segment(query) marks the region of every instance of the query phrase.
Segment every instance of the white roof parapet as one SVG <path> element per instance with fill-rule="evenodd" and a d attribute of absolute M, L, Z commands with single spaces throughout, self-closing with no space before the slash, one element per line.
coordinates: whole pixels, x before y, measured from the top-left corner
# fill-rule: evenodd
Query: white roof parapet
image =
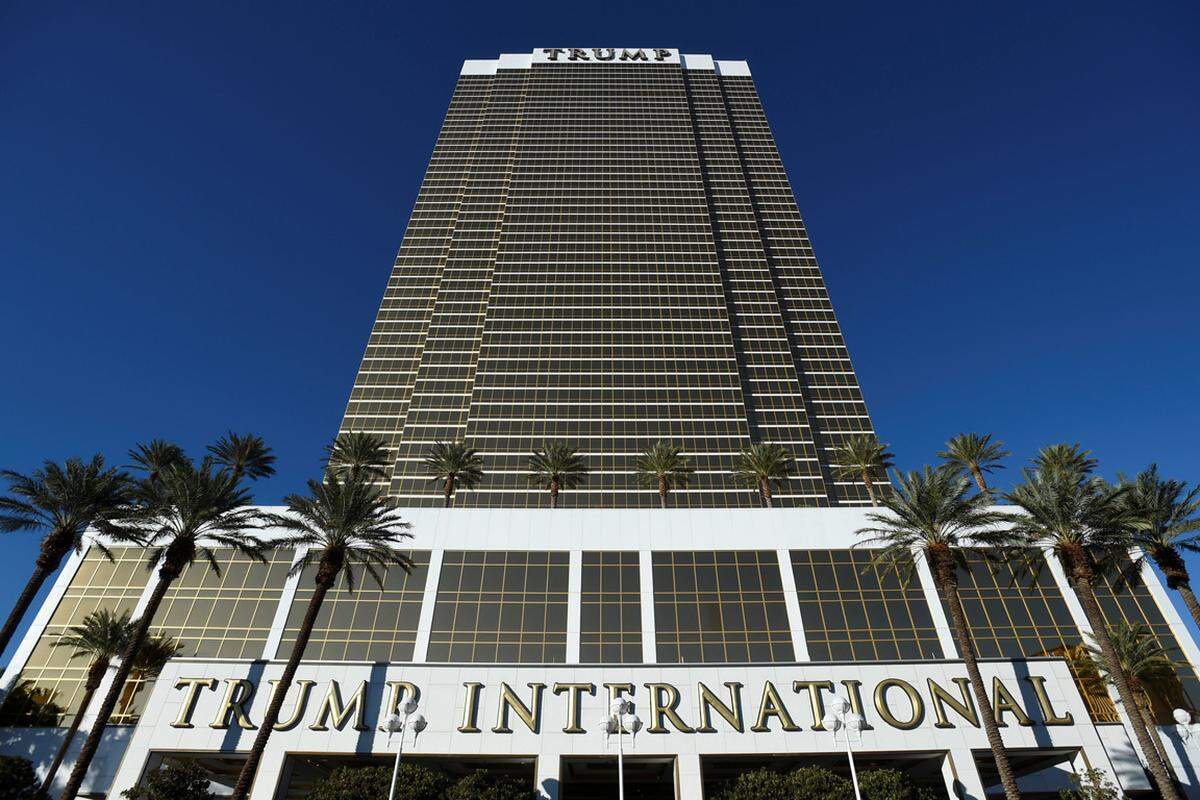
<path fill-rule="evenodd" d="M 742 76 L 749 77 L 751 74 L 747 61 L 715 61 L 717 74 L 724 76 Z"/>
<path fill-rule="evenodd" d="M 532 52 L 528 54 L 502 54 L 499 59 L 498 66 L 499 69 L 531 69 L 533 58 Z"/>
<path fill-rule="evenodd" d="M 484 59 L 482 60 L 465 60 L 461 69 L 460 75 L 495 75 L 500 61 L 492 59 Z"/>
<path fill-rule="evenodd" d="M 704 54 L 683 54 L 680 56 L 682 64 L 685 69 L 710 70 L 715 70 L 713 56 Z"/>

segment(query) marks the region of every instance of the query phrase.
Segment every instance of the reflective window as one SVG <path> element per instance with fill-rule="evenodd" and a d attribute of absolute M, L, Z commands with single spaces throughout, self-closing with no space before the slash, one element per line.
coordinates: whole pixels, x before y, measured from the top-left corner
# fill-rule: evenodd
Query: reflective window
<path fill-rule="evenodd" d="M 481 552 L 447 551 L 444 555 L 428 649 L 428 660 L 437 662 L 488 663 L 496 662 L 561 663 L 566 661 L 566 630 L 568 595 L 568 552 Z"/>
<path fill-rule="evenodd" d="M 772 551 L 748 551 L 684 552 L 654 552 L 653 565 L 657 660 L 663 663 L 742 662 L 786 662 L 795 660 L 776 552 Z"/>
<path fill-rule="evenodd" d="M 643 661 L 640 592 L 639 553 L 631 552 L 584 552 L 582 559 L 582 580 L 580 660 L 585 663 L 639 663 Z"/>
<path fill-rule="evenodd" d="M 429 551 L 405 553 L 415 562 L 411 574 L 396 566 L 379 570 L 383 586 L 361 568 L 355 569 L 355 584 L 352 590 L 347 586 L 345 575 L 340 576 L 336 585 L 325 597 L 305 653 L 305 660 L 354 661 L 411 661 L 417 632 L 421 603 L 428 573 Z M 279 658 L 289 657 L 314 590 L 315 564 L 311 564 L 301 575 L 287 621 L 279 652 Z"/>
<path fill-rule="evenodd" d="M 879 568 L 871 565 L 871 553 L 864 550 L 803 550 L 790 553 L 810 659 L 814 661 L 862 661 L 934 659 L 942 658 L 943 654 L 922 587 L 914 573 L 910 578 L 904 567 Z"/>

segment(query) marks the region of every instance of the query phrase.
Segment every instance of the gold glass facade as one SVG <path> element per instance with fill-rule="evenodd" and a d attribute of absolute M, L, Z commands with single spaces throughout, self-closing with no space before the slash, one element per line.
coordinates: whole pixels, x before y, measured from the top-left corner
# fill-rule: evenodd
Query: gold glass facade
<path fill-rule="evenodd" d="M 640 663 L 643 659 L 640 590 L 639 553 L 631 551 L 618 552 L 586 552 L 582 553 L 580 647 L 580 660 L 584 663 Z"/>

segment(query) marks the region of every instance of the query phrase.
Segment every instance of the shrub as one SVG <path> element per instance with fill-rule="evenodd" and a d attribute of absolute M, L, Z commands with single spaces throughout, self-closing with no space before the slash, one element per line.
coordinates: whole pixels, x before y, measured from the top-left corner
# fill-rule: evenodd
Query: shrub
<path fill-rule="evenodd" d="M 445 800 L 533 800 L 536 796 L 528 781 L 517 780 L 506 776 L 493 775 L 484 770 L 477 770 L 456 782 L 445 794 Z"/>
<path fill-rule="evenodd" d="M 36 775 L 30 761 L 21 757 L 11 756 L 0 756 L 0 800 L 24 800 L 34 797 L 39 785 Z"/>
<path fill-rule="evenodd" d="M 210 784 L 208 774 L 204 769 L 194 762 L 180 762 L 169 764 L 149 774 L 143 784 L 123 792 L 121 796 L 129 800 L 212 800 L 216 797 L 208 788 Z"/>
<path fill-rule="evenodd" d="M 849 780 L 821 767 L 804 767 L 788 773 L 780 773 L 764 768 L 744 773 L 728 784 L 719 795 L 719 800 L 854 800 L 853 788 Z"/>
<path fill-rule="evenodd" d="M 388 797 L 393 767 L 339 767 L 314 785 L 308 796 L 309 800 L 377 800 Z M 397 777 L 397 800 L 441 800 L 449 783 L 442 773 L 413 762 L 402 762 Z"/>
<path fill-rule="evenodd" d="M 1119 800 L 1123 795 L 1116 785 L 1111 782 L 1102 771 L 1095 769 L 1088 769 L 1084 773 L 1071 776 L 1073 788 L 1069 790 L 1064 790 L 1059 793 L 1062 800 Z"/>
<path fill-rule="evenodd" d="M 850 780 L 822 767 L 811 766 L 798 769 L 789 775 L 793 793 L 788 800 L 854 800 L 853 786 Z"/>

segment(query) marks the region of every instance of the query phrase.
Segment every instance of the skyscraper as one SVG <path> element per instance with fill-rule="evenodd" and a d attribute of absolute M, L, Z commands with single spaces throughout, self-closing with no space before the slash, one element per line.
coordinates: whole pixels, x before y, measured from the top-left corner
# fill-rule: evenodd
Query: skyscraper
<path fill-rule="evenodd" d="M 831 474 L 832 450 L 849 434 L 872 432 L 871 422 L 801 216 L 747 64 L 650 48 L 544 48 L 527 55 L 466 62 L 454 92 L 357 377 L 341 430 L 382 433 L 396 450 L 390 491 L 402 505 L 433 505 L 441 500 L 421 461 L 433 442 L 464 440 L 483 454 L 486 474 L 477 490 L 460 495 L 456 505 L 535 507 L 549 502 L 526 478 L 527 455 L 546 441 L 563 441 L 585 453 L 591 472 L 583 486 L 563 497 L 566 505 L 615 508 L 655 505 L 657 492 L 639 484 L 633 468 L 637 454 L 661 440 L 683 447 L 697 470 L 691 486 L 675 495 L 680 507 L 756 506 L 756 492 L 735 482 L 731 471 L 737 454 L 753 442 L 779 443 L 795 457 L 793 476 L 776 494 L 778 504 L 792 506 L 863 504 L 865 488 Z"/>

